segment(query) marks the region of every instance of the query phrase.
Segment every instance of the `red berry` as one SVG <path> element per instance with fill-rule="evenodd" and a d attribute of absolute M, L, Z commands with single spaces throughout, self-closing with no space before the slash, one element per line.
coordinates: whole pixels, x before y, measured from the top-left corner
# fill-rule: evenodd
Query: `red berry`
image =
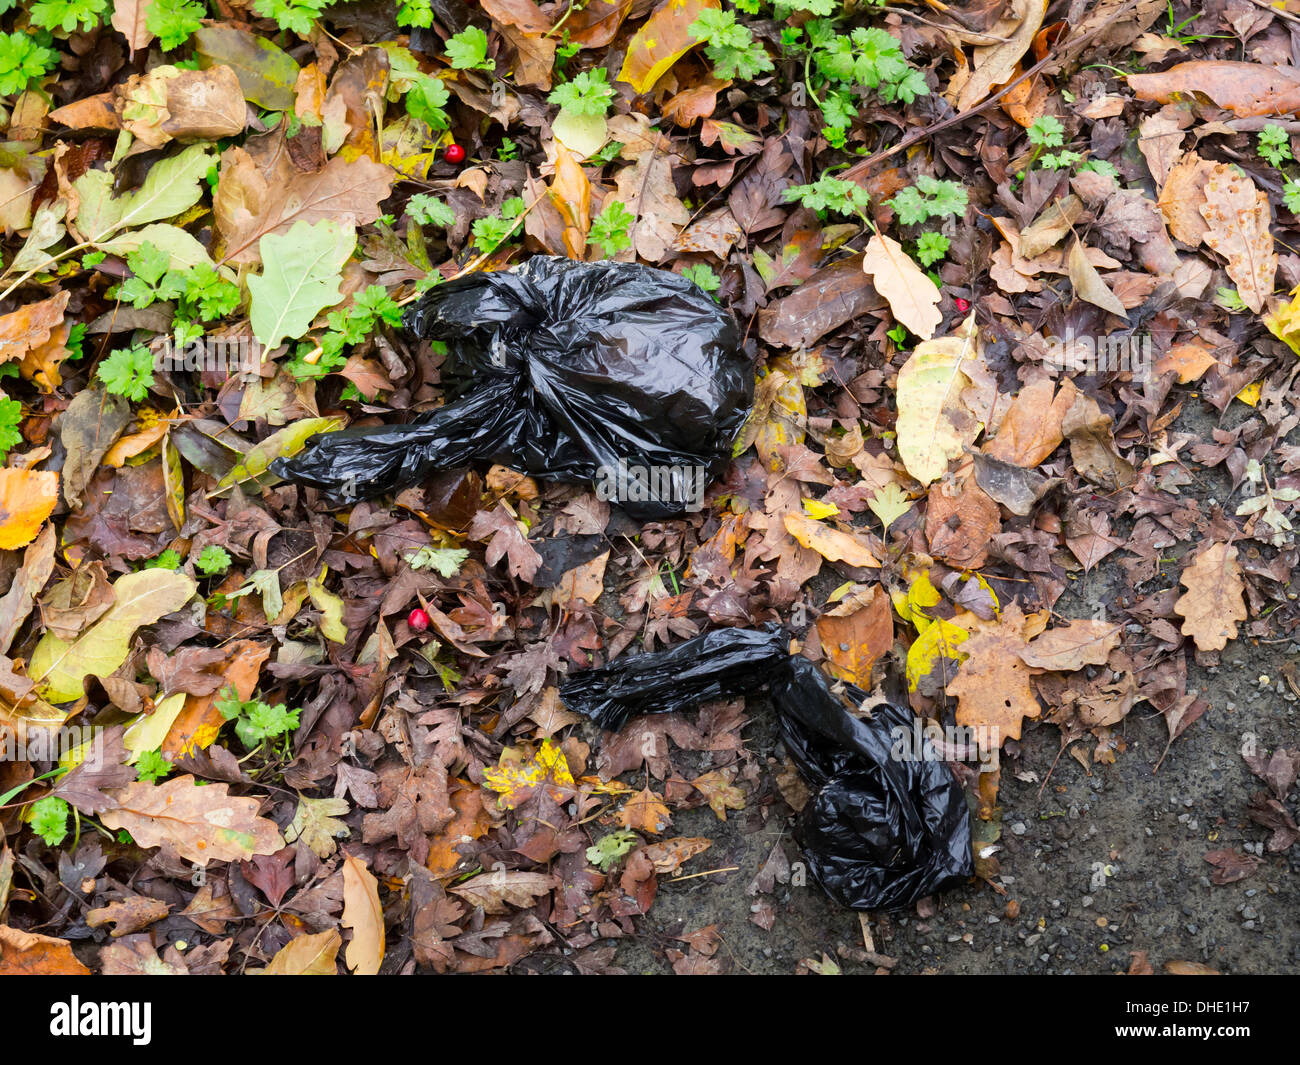
<path fill-rule="evenodd" d="M 465 160 L 466 154 L 465 149 L 460 145 L 453 143 L 446 147 L 444 154 L 446 161 L 452 164 L 460 164 Z"/>
<path fill-rule="evenodd" d="M 955 303 L 957 310 L 961 313 L 965 313 L 969 310 L 970 304 L 968 300 L 960 297 L 955 297 Z"/>
<path fill-rule="evenodd" d="M 428 629 L 431 621 L 429 614 L 423 608 L 416 608 L 409 612 L 407 620 L 408 626 L 413 630 L 422 632 Z"/>

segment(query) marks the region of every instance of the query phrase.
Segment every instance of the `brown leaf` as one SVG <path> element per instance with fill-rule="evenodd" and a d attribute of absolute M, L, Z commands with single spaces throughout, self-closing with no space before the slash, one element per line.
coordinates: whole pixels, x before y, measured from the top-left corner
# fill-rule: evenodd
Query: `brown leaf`
<path fill-rule="evenodd" d="M 1204 186 L 1206 201 L 1199 209 L 1209 228 L 1203 239 L 1210 248 L 1227 259 L 1226 272 L 1234 282 L 1243 301 L 1256 313 L 1261 313 L 1267 298 L 1272 295 L 1278 262 L 1271 232 L 1271 213 L 1267 193 L 1257 189 L 1251 179 L 1235 167 L 1218 164 Z"/>
<path fill-rule="evenodd" d="M 526 539 L 513 516 L 502 502 L 493 509 L 476 514 L 468 532 L 469 538 L 487 543 L 486 562 L 493 566 L 504 557 L 508 559 L 508 568 L 511 575 L 531 582 L 543 559 Z"/>
<path fill-rule="evenodd" d="M 727 821 L 727 809 L 740 810 L 746 808 L 744 792 L 733 783 L 737 771 L 733 768 L 713 771 L 702 775 L 691 782 L 694 787 L 707 797 L 710 808 L 720 820 Z"/>
<path fill-rule="evenodd" d="M 959 569 L 977 569 L 985 564 L 991 539 L 1002 530 L 998 506 L 978 485 L 976 477 L 968 473 L 958 473 L 951 482 L 945 479 L 930 488 L 926 513 L 925 531 L 931 555 Z"/>
<path fill-rule="evenodd" d="M 1033 639 L 1018 655 L 1028 666 L 1055 671 L 1072 671 L 1082 669 L 1085 665 L 1105 665 L 1111 651 L 1118 645 L 1123 629 L 1122 625 L 1101 620 L 1071 620 L 1065 625 L 1050 630 Z"/>
<path fill-rule="evenodd" d="M 1181 574 L 1180 581 L 1188 590 L 1174 604 L 1175 611 L 1185 619 L 1181 630 L 1184 636 L 1192 636 L 1198 649 L 1205 651 L 1223 650 L 1228 640 L 1237 637 L 1237 623 L 1248 617 L 1244 596 L 1244 585 L 1235 547 L 1224 543 L 1213 543 L 1199 552 Z"/>
<path fill-rule="evenodd" d="M 115 0 L 111 20 L 112 27 L 125 37 L 132 59 L 136 50 L 147 47 L 154 39 L 154 33 L 147 28 L 146 21 L 153 0 Z"/>
<path fill-rule="evenodd" d="M 498 870 L 483 873 L 462 884 L 448 888 L 451 892 L 465 899 L 473 905 L 481 906 L 486 913 L 507 913 L 510 905 L 520 908 L 532 907 L 537 898 L 545 895 L 557 886 L 558 880 L 553 876 L 541 873 L 521 871 Z"/>
<path fill-rule="evenodd" d="M 1048 459 L 1063 440 L 1062 422 L 1074 401 L 1077 391 L 1071 379 L 1065 377 L 1058 391 L 1050 378 L 1041 378 L 1023 387 L 1013 400 L 994 436 L 984 447 L 984 453 L 998 460 L 1029 468 L 1036 467 Z"/>
<path fill-rule="evenodd" d="M 265 969 L 254 971 L 263 975 L 337 975 L 337 955 L 342 942 L 340 933 L 333 928 L 324 932 L 297 936 L 277 952 Z"/>
<path fill-rule="evenodd" d="M 658 151 L 646 151 L 639 155 L 633 165 L 620 169 L 614 178 L 619 198 L 636 218 L 631 229 L 635 251 L 643 259 L 651 263 L 659 263 L 666 255 L 681 228 L 690 221 L 690 213 L 676 196 L 670 157 Z"/>
<path fill-rule="evenodd" d="M 942 296 L 937 287 L 906 253 L 898 242 L 877 232 L 869 241 L 863 259 L 863 271 L 871 276 L 876 291 L 887 300 L 894 318 L 923 340 L 929 340 L 944 317 L 937 307 Z"/>
<path fill-rule="evenodd" d="M 86 915 L 86 924 L 93 929 L 110 923 L 114 925 L 111 934 L 113 938 L 137 932 L 168 915 L 172 907 L 167 903 L 141 895 L 132 895 L 127 898 L 89 911 Z"/>
<path fill-rule="evenodd" d="M 1267 116 L 1273 118 L 1295 113 L 1300 107 L 1300 69 L 1288 66 L 1219 60 L 1182 62 L 1162 72 L 1129 75 L 1125 83 L 1136 92 L 1138 99 L 1166 103 L 1174 102 L 1180 96 L 1190 99 L 1199 94 L 1209 97 L 1214 103 L 1241 117 Z"/>
<path fill-rule="evenodd" d="M 775 301 L 759 312 L 759 335 L 768 342 L 783 347 L 796 349 L 810 346 L 828 332 L 861 315 L 883 309 L 887 305 L 863 271 L 862 255 L 855 255 L 817 271 L 794 292 Z"/>
<path fill-rule="evenodd" d="M 258 816 L 259 799 L 229 797 L 227 783 L 210 783 L 200 787 L 193 776 L 186 774 L 168 780 L 160 785 L 139 781 L 110 795 L 119 805 L 101 815 L 105 827 L 127 829 L 139 845 L 146 848 L 170 844 L 185 859 L 205 867 L 209 861 L 231 861 L 278 851 L 285 845 L 274 822 Z"/>
<path fill-rule="evenodd" d="M 873 585 L 864 591 L 850 596 L 818 619 L 815 625 L 822 648 L 830 662 L 832 675 L 866 689 L 871 687 L 872 669 L 875 663 L 892 648 L 894 639 L 892 610 L 889 597 L 880 585 Z"/>
<path fill-rule="evenodd" d="M 1206 203 L 1205 186 L 1220 164 L 1201 158 L 1195 151 L 1188 151 L 1170 171 L 1158 199 L 1158 205 L 1174 238 L 1192 247 L 1199 245 L 1209 230 L 1200 209 Z"/>
<path fill-rule="evenodd" d="M 14 360 L 21 360 L 34 348 L 40 347 L 48 341 L 54 329 L 63 324 L 65 311 L 71 294 L 65 291 L 34 303 L 27 304 L 0 316 L 0 364 Z"/>
<path fill-rule="evenodd" d="M 75 957 L 68 941 L 28 932 L 0 924 L 0 975 L 75 975 L 79 976 L 90 975 L 91 971 Z"/>
<path fill-rule="evenodd" d="M 656 794 L 648 786 L 641 791 L 630 796 L 617 815 L 618 821 L 624 827 L 655 835 L 662 834 L 671 824 L 671 818 L 668 807 L 663 803 L 663 796 Z"/>
<path fill-rule="evenodd" d="M 1076 469 L 1089 480 L 1113 491 L 1127 486 L 1135 480 L 1136 472 L 1130 464 L 1116 453 L 1113 446 L 1112 417 L 1102 412 L 1095 398 L 1079 393 L 1064 417 L 1062 423 L 1062 431 L 1070 442 L 1071 456 Z"/>
<path fill-rule="evenodd" d="M 1254 873 L 1258 866 L 1262 863 L 1262 859 L 1253 855 L 1245 855 L 1231 849 L 1221 849 L 1208 852 L 1204 855 L 1204 860 L 1215 868 L 1210 875 L 1211 883 L 1221 886 L 1245 879 Z"/>
<path fill-rule="evenodd" d="M 1082 243 L 1076 240 L 1071 247 L 1068 258 L 1069 276 L 1077 297 L 1093 304 L 1128 321 L 1128 315 L 1123 305 L 1106 285 L 1095 267 L 1089 262 Z"/>
<path fill-rule="evenodd" d="M 547 33 L 551 27 L 550 20 L 546 17 L 532 0 L 482 0 L 481 6 L 491 19 L 500 26 L 516 27 L 526 35 L 535 36 Z"/>
<path fill-rule="evenodd" d="M 377 975 L 385 953 L 385 931 L 382 907 L 378 893 L 378 882 L 362 860 L 352 855 L 345 855 L 343 866 L 344 902 L 341 926 L 352 930 L 353 936 L 346 949 L 345 960 L 350 970 L 357 975 Z"/>
<path fill-rule="evenodd" d="M 961 664 L 957 677 L 947 685 L 947 693 L 958 700 L 956 724 L 984 730 L 987 738 L 980 740 L 980 748 L 990 750 L 1001 746 L 1005 739 L 1020 739 L 1023 718 L 1036 719 L 1042 712 L 1029 680 L 1038 671 L 1026 665 L 1021 657 L 1029 637 L 1042 629 L 1037 616 L 1025 617 L 1017 604 L 1013 603 L 1004 610 L 996 627 L 976 633 L 960 645 L 960 651 L 967 656 Z"/>

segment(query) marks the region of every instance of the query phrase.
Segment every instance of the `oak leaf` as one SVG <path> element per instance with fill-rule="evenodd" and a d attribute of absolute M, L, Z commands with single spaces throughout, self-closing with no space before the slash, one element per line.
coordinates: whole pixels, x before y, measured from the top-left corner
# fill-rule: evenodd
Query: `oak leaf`
<path fill-rule="evenodd" d="M 1185 619 L 1181 630 L 1183 635 L 1193 637 L 1197 648 L 1203 651 L 1223 650 L 1228 640 L 1237 637 L 1237 623 L 1248 617 L 1244 596 L 1244 585 L 1235 547 L 1225 543 L 1215 543 L 1202 550 L 1182 572 L 1180 582 L 1188 589 L 1174 604 L 1175 611 Z"/>

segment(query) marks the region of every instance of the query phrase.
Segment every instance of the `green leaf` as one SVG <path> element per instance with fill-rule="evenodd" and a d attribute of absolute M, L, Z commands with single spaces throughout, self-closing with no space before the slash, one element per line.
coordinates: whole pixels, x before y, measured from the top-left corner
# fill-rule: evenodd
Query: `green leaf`
<path fill-rule="evenodd" d="M 340 286 L 342 268 L 351 255 L 356 243 L 355 227 L 325 219 L 315 223 L 299 221 L 286 234 L 268 234 L 262 238 L 260 248 L 264 273 L 247 279 L 251 302 L 251 322 L 256 339 L 270 352 L 286 338 L 297 339 L 305 333 L 318 312 L 342 300 Z"/>
<path fill-rule="evenodd" d="M 437 548 L 426 546 L 407 554 L 406 560 L 413 570 L 419 571 L 432 569 L 445 579 L 455 576 L 469 555 L 468 550 L 456 548 Z"/>
<path fill-rule="evenodd" d="M 162 569 L 150 569 L 124 575 L 113 584 L 115 603 L 99 620 L 70 643 L 47 631 L 38 644 L 28 666 L 28 676 L 37 680 L 39 693 L 50 702 L 67 702 L 81 697 L 86 676 L 107 677 L 116 671 L 126 659 L 131 639 L 138 628 L 155 622 L 164 615 L 179 609 L 194 596 L 196 588 L 194 581 L 181 573 Z"/>
<path fill-rule="evenodd" d="M 341 416 L 303 419 L 272 434 L 249 450 L 242 461 L 227 473 L 218 484 L 219 489 L 262 475 L 276 458 L 295 455 L 303 448 L 310 437 L 321 432 L 330 432 L 343 428 L 347 419 Z"/>
<path fill-rule="evenodd" d="M 80 203 L 74 224 L 88 241 L 97 244 L 108 239 L 118 230 L 136 227 L 175 216 L 197 203 L 204 190 L 203 179 L 213 164 L 210 145 L 195 144 L 175 156 L 161 160 L 152 167 L 138 189 L 117 198 L 112 196 L 113 174 L 103 170 L 89 170 L 73 183 Z"/>
<path fill-rule="evenodd" d="M 70 809 L 67 801 L 53 794 L 35 802 L 31 807 L 30 822 L 33 829 L 49 846 L 56 846 L 63 842 L 68 833 L 67 822 Z"/>
<path fill-rule="evenodd" d="M 245 98 L 267 110 L 284 111 L 293 109 L 296 98 L 294 90 L 300 67 L 288 54 L 271 42 L 247 31 L 228 26 L 207 26 L 197 30 L 195 37 L 195 52 L 202 70 L 217 65 L 226 65 L 234 70 Z"/>
<path fill-rule="evenodd" d="M 147 242 L 169 256 L 172 267 L 179 270 L 190 269 L 200 265 L 213 266 L 207 250 L 194 236 L 177 226 L 157 222 L 122 234 L 106 241 L 98 242 L 97 247 L 103 252 L 124 258 Z"/>
<path fill-rule="evenodd" d="M 447 41 L 447 56 L 454 69 L 492 68 L 493 64 L 487 60 L 487 36 L 484 30 L 474 26 L 470 26 L 453 36 Z"/>
<path fill-rule="evenodd" d="M 300 837 L 319 858 L 324 859 L 334 854 L 338 846 L 335 839 L 350 837 L 350 828 L 338 818 L 350 812 L 350 805 L 345 798 L 308 798 L 300 795 L 299 802 L 292 822 L 285 832 L 285 843 L 292 843 Z"/>

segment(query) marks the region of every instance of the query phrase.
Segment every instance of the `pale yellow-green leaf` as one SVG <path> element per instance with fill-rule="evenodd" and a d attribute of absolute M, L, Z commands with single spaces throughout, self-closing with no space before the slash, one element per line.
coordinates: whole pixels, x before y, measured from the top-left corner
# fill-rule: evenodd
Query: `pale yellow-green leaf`
<path fill-rule="evenodd" d="M 151 569 L 124 575 L 114 583 L 115 603 L 97 622 L 69 644 L 48 631 L 41 639 L 28 666 L 28 675 L 37 680 L 40 694 L 52 702 L 66 702 L 80 697 L 83 691 L 82 682 L 89 675 L 105 677 L 116 671 L 126 659 L 131 638 L 139 627 L 153 623 L 166 614 L 179 609 L 194 596 L 196 588 L 193 580 L 181 573 L 162 569 Z"/>
<path fill-rule="evenodd" d="M 97 244 L 97 249 L 125 259 L 127 254 L 140 248 L 146 242 L 169 255 L 171 267 L 177 269 L 191 269 L 201 264 L 212 266 L 212 260 L 201 242 L 188 232 L 174 225 L 155 223 L 125 233 Z"/>
<path fill-rule="evenodd" d="M 310 437 L 318 433 L 337 431 L 347 423 L 343 416 L 302 419 L 274 433 L 248 451 L 244 460 L 223 477 L 219 483 L 221 489 L 256 477 L 264 473 L 276 458 L 292 456 L 300 452 Z"/>
<path fill-rule="evenodd" d="M 129 763 L 134 764 L 144 752 L 158 750 L 162 747 L 170 729 L 184 707 L 187 693 L 179 691 L 166 696 L 157 703 L 152 713 L 142 713 L 136 716 L 126 728 L 124 734 L 125 745 L 130 754 Z"/>
<path fill-rule="evenodd" d="M 922 677 L 927 676 L 941 659 L 959 660 L 965 657 L 959 646 L 968 639 L 969 633 L 954 623 L 945 619 L 934 619 L 914 641 L 907 655 L 906 674 L 910 691 L 915 691 Z"/>
<path fill-rule="evenodd" d="M 300 795 L 299 803 L 292 821 L 285 833 L 285 842 L 290 843 L 301 838 L 316 855 L 323 859 L 330 857 L 338 849 L 336 839 L 350 837 L 350 828 L 337 817 L 347 814 L 351 810 L 347 799 L 330 797 L 318 799 L 308 798 Z"/>
<path fill-rule="evenodd" d="M 890 481 L 883 488 L 878 490 L 868 502 L 868 506 L 882 522 L 885 530 L 896 520 L 912 508 L 912 501 L 904 494 L 897 482 Z"/>
<path fill-rule="evenodd" d="M 894 318 L 923 340 L 929 340 L 943 319 L 938 307 L 941 297 L 937 286 L 908 255 L 898 242 L 877 232 L 868 243 L 863 260 L 864 271 L 871 276 L 876 291 L 887 300 Z"/>
<path fill-rule="evenodd" d="M 247 283 L 251 299 L 250 320 L 255 336 L 267 351 L 274 350 L 284 339 L 297 339 L 305 333 L 318 313 L 342 300 L 341 272 L 356 245 L 356 232 L 351 217 L 341 220 L 323 219 L 314 223 L 299 220 L 285 234 L 269 233 L 261 238 L 260 252 L 264 267 L 261 275 L 250 277 Z"/>
<path fill-rule="evenodd" d="M 325 589 L 323 582 L 326 570 L 320 577 L 307 582 L 308 595 L 321 614 L 319 625 L 320 632 L 333 642 L 342 643 L 347 640 L 347 630 L 342 620 L 343 603 L 341 598 Z"/>
<path fill-rule="evenodd" d="M 580 115 L 567 111 L 561 111 L 552 124 L 552 132 L 555 138 L 573 153 L 583 159 L 590 157 L 602 148 L 608 139 L 609 134 L 606 117 L 599 115 Z"/>
<path fill-rule="evenodd" d="M 973 313 L 951 336 L 925 341 L 918 345 L 898 374 L 896 397 L 898 412 L 896 427 L 899 454 L 912 477 L 927 486 L 947 472 L 949 461 L 961 455 L 964 447 L 973 443 L 982 427 L 982 421 L 961 402 L 961 393 L 970 380 L 963 367 L 972 368 L 983 356 Z"/>
<path fill-rule="evenodd" d="M 139 188 L 120 197 L 112 196 L 113 176 L 108 170 L 88 169 L 74 184 L 79 204 L 73 223 L 86 240 L 97 242 L 106 240 L 119 230 L 136 227 L 175 216 L 197 203 L 204 191 L 202 181 L 212 164 L 211 145 L 195 144 L 176 155 L 159 161 L 151 167 Z"/>

